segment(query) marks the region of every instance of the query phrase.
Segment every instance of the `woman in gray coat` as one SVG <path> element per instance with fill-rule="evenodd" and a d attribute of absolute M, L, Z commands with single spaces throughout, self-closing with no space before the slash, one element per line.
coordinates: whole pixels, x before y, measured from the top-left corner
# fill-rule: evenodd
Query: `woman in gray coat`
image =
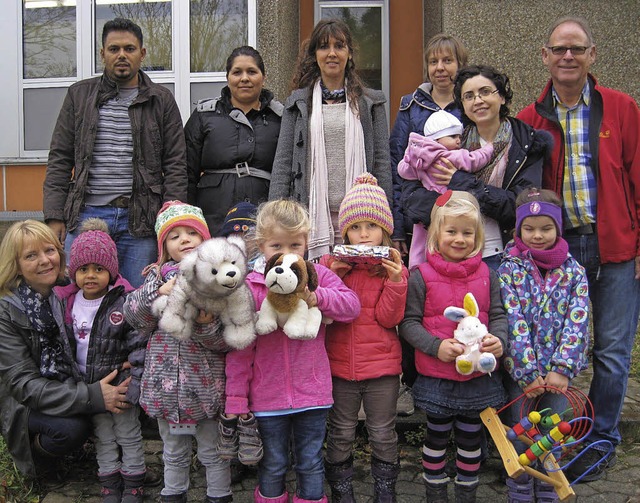
<path fill-rule="evenodd" d="M 8 449 L 18 469 L 28 477 L 42 476 L 41 468 L 51 472 L 56 467 L 52 459 L 70 453 L 81 446 L 91 433 L 91 414 L 108 411 L 118 413 L 128 407 L 126 396 L 129 378 L 116 387 L 109 384 L 118 374 L 115 370 L 100 381 L 90 384 L 83 383 L 75 362 L 75 354 L 64 326 L 62 302 L 52 293 L 54 285 L 64 276 L 65 262 L 64 250 L 53 231 L 42 222 L 28 220 L 14 224 L 7 232 L 0 247 L 0 426 Z"/>
<path fill-rule="evenodd" d="M 303 44 L 292 86 L 294 90 L 286 101 L 272 173 L 269 199 L 291 197 L 307 205 L 314 225 L 308 242 L 309 258 L 313 259 L 329 252 L 332 244 L 342 242 L 338 231 L 337 218 L 340 203 L 356 177 L 366 171 L 371 172 L 385 191 L 391 204 L 392 187 L 388 145 L 388 127 L 384 105 L 386 98 L 382 92 L 366 88 L 355 69 L 353 43 L 350 31 L 345 22 L 335 20 L 321 20 L 314 29 L 309 40 Z"/>

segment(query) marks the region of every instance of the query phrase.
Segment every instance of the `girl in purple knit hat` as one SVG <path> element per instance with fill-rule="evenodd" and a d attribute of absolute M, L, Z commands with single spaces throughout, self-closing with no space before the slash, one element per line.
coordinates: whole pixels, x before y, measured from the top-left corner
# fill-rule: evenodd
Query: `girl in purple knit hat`
<path fill-rule="evenodd" d="M 68 271 L 73 282 L 67 286 L 54 288 L 57 296 L 66 300 L 65 323 L 74 337 L 76 362 L 84 380 L 89 384 L 99 381 L 116 369 L 121 370 L 139 341 L 134 330 L 124 319 L 123 308 L 126 294 L 134 289 L 119 273 L 117 249 L 109 234 L 107 224 L 102 220 L 93 217 L 82 224 L 80 233 L 71 246 Z M 122 401 L 118 413 L 105 412 L 93 416 L 98 473 L 104 503 L 137 503 L 143 501 L 143 486 L 146 472 L 138 407 Z M 129 373 L 119 372 L 120 381 Z"/>

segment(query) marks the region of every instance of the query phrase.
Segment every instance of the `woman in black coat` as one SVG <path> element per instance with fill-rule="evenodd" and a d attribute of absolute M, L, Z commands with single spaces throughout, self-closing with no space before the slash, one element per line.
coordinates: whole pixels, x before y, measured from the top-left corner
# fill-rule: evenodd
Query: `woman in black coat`
<path fill-rule="evenodd" d="M 227 60 L 226 71 L 228 85 L 223 88 L 220 97 L 200 101 L 185 126 L 189 183 L 188 202 L 201 208 L 212 235 L 219 233 L 225 216 L 230 208 L 240 201 L 247 201 L 256 205 L 268 199 L 271 172 L 279 134 L 283 107 L 281 103 L 275 100 L 272 93 L 263 87 L 265 78 L 264 62 L 258 51 L 248 45 L 234 49 Z"/>

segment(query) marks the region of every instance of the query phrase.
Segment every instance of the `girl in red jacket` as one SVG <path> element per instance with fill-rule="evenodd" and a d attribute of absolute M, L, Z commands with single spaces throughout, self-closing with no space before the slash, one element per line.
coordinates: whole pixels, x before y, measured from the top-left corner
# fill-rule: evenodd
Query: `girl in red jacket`
<path fill-rule="evenodd" d="M 353 187 L 347 192 L 339 210 L 339 230 L 346 245 L 390 246 L 392 260 L 382 259 L 380 265 L 360 264 L 351 265 L 328 256 L 323 257 L 322 261 L 342 278 L 345 284 L 358 295 L 362 306 L 360 316 L 351 323 L 333 323 L 327 327 L 327 349 L 331 366 L 334 404 L 328 415 L 328 431 L 326 455 L 326 476 L 331 488 L 333 501 L 354 502 L 352 485 L 353 463 L 352 451 L 361 403 L 366 414 L 366 424 L 372 449 L 371 470 L 375 485 L 375 502 L 395 502 L 395 484 L 399 469 L 395 424 L 399 379 L 401 371 L 401 347 L 396 327 L 403 317 L 406 300 L 408 271 L 402 264 L 399 252 L 391 247 L 391 235 L 393 231 L 393 218 L 384 190 L 378 185 L 375 177 L 368 173 L 357 178 Z"/>
<path fill-rule="evenodd" d="M 462 307 L 464 296 L 471 292 L 478 303 L 477 317 L 489 329 L 481 343 L 481 351 L 491 353 L 497 358 L 501 357 L 506 343 L 508 327 L 500 293 L 500 285 L 497 275 L 482 260 L 481 251 L 484 244 L 484 231 L 478 201 L 468 192 L 448 190 L 437 199 L 431 213 L 431 221 L 427 243 L 427 261 L 413 270 L 410 277 L 405 316 L 399 328 L 400 335 L 415 348 L 415 360 L 418 376 L 412 389 L 416 406 L 426 412 L 427 420 L 422 460 L 427 502 L 447 501 L 447 488 L 449 479 L 445 471 L 447 445 L 452 431 L 457 451 L 455 487 L 456 501 L 475 502 L 480 464 L 481 429 L 482 425 L 479 413 L 487 407 L 499 407 L 505 402 L 505 395 L 500 372 L 461 374 L 456 369 L 455 359 L 464 352 L 465 346 L 453 337 L 457 324 L 444 316 L 444 309 L 450 306 Z"/>

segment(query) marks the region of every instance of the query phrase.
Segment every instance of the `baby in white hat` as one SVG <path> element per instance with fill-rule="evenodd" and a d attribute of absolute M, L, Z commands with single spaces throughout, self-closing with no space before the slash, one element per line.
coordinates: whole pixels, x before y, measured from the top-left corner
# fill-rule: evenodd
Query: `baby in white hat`
<path fill-rule="evenodd" d="M 416 133 L 410 134 L 404 157 L 398 165 L 398 172 L 401 177 L 407 180 L 420 180 L 426 189 L 440 193 L 444 193 L 447 187 L 439 184 L 433 179 L 433 174 L 439 172 L 433 167 L 440 162 L 442 158 L 446 158 L 458 169 L 473 173 L 477 172 L 488 164 L 492 157 L 494 149 L 491 142 L 473 152 L 460 148 L 463 126 L 459 119 L 450 113 L 443 110 L 439 110 L 431 115 L 427 120 L 424 127 L 424 136 Z M 425 256 L 427 232 L 422 224 L 415 224 L 413 230 L 413 236 L 410 254 L 409 267 L 412 268 L 425 261 Z"/>

